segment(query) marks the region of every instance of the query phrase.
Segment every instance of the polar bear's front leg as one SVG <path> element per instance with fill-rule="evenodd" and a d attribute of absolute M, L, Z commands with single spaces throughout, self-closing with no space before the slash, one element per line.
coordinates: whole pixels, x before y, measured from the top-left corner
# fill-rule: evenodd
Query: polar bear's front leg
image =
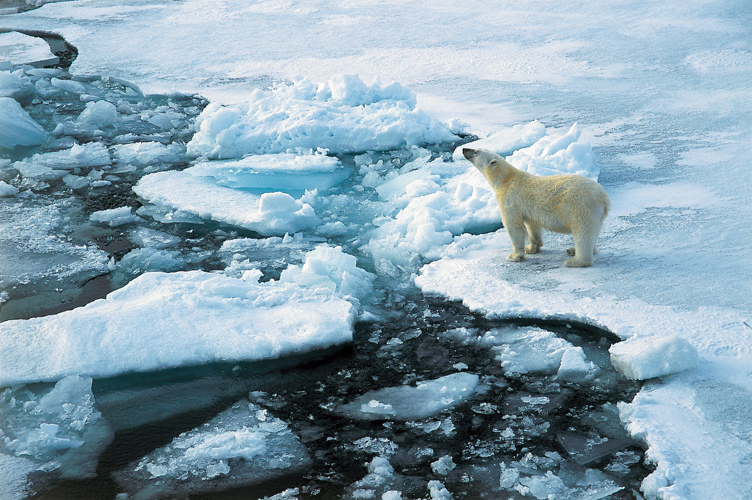
<path fill-rule="evenodd" d="M 518 262 L 523 260 L 525 255 L 525 241 L 526 231 L 525 226 L 521 223 L 510 225 L 505 224 L 506 229 L 512 245 L 513 251 L 507 258 L 508 261 Z"/>

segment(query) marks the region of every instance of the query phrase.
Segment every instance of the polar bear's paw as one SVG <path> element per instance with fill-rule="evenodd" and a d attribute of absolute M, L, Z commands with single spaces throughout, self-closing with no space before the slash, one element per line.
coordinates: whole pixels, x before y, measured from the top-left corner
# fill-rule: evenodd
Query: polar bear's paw
<path fill-rule="evenodd" d="M 519 262 L 523 260 L 524 258 L 524 254 L 522 253 L 516 253 L 516 252 L 507 256 L 506 260 L 508 261 L 515 262 Z"/>
<path fill-rule="evenodd" d="M 565 268 L 566 267 L 587 267 L 592 266 L 592 259 L 589 261 L 582 261 L 578 259 L 575 257 L 576 258 L 566 260 L 564 263 Z"/>
<path fill-rule="evenodd" d="M 532 244 L 528 244 L 523 251 L 527 254 L 534 254 L 538 253 L 540 249 L 540 245 L 535 245 L 531 243 Z"/>

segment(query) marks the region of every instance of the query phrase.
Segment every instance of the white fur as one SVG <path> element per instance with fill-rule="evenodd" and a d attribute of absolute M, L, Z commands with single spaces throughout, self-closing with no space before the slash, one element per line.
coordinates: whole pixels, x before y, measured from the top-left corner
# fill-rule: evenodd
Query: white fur
<path fill-rule="evenodd" d="M 481 149 L 463 148 L 463 154 L 486 178 L 494 189 L 500 210 L 503 224 L 511 240 L 513 251 L 506 259 L 512 261 L 522 261 L 525 254 L 535 254 L 543 246 L 542 229 L 573 235 L 574 246 L 567 251 L 573 258 L 566 260 L 563 265 L 570 267 L 584 267 L 592 265 L 598 236 L 610 208 L 610 201 L 606 191 L 596 182 L 580 175 L 535 176 L 514 167 L 497 154 Z M 526 235 L 530 243 L 525 247 Z"/>

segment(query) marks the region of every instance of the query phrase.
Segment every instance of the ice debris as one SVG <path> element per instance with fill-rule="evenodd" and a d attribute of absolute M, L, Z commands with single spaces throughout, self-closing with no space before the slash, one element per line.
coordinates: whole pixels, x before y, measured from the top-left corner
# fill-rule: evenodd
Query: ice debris
<path fill-rule="evenodd" d="M 408 386 L 391 387 L 370 391 L 339 407 L 337 412 L 359 420 L 398 420 L 403 421 L 424 419 L 437 414 L 444 410 L 452 408 L 468 398 L 474 393 L 479 381 L 478 375 L 462 372 L 419 383 L 416 387 Z"/>
<path fill-rule="evenodd" d="M 250 155 L 238 160 L 214 161 L 199 162 L 185 171 L 195 176 L 213 177 L 218 185 L 236 188 L 252 189 L 292 193 L 317 190 L 324 191 L 336 185 L 349 176 L 349 170 L 344 168 L 337 158 L 326 155 L 323 150 L 316 153 L 294 154 L 290 153 Z"/>
<path fill-rule="evenodd" d="M 696 367 L 699 359 L 697 350 L 686 340 L 675 335 L 661 336 L 634 337 L 625 341 L 613 344 L 609 350 L 612 364 L 617 371 L 629 379 L 641 380 L 668 375 Z"/>
<path fill-rule="evenodd" d="M 0 97 L 0 148 L 12 149 L 17 146 L 30 146 L 42 144 L 47 140 L 47 133 L 21 106 L 16 100 L 10 97 Z"/>
<path fill-rule="evenodd" d="M 283 421 L 269 414 L 267 410 L 245 400 L 241 400 L 209 421 L 197 428 L 179 435 L 169 444 L 152 452 L 113 475 L 116 480 L 134 500 L 170 497 L 218 491 L 260 483 L 282 475 L 298 473 L 305 469 L 311 462 L 306 449 Z"/>
<path fill-rule="evenodd" d="M 26 476 L 34 471 L 39 471 L 57 479 L 78 479 L 91 478 L 95 476 L 99 456 L 113 439 L 113 432 L 96 407 L 91 389 L 92 378 L 73 375 L 62 379 L 53 386 L 42 389 L 24 385 L 5 389 L 0 395 L 0 461 L 3 465 L 3 483 L 23 485 Z M 23 487 L 1 497 L 4 498 L 22 498 Z"/>

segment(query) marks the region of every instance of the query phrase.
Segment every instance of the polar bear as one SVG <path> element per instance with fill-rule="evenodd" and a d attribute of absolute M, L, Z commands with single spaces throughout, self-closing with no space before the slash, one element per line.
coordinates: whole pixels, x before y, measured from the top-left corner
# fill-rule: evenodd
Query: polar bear
<path fill-rule="evenodd" d="M 542 246 L 542 227 L 554 232 L 573 234 L 574 246 L 567 251 L 572 258 L 565 261 L 564 265 L 570 267 L 587 267 L 593 264 L 593 254 L 597 252 L 596 243 L 602 224 L 610 209 L 610 201 L 606 192 L 597 182 L 579 175 L 535 176 L 514 167 L 497 154 L 481 149 L 463 148 L 463 154 L 486 178 L 494 190 L 499 206 L 503 224 L 510 238 L 513 251 L 506 259 L 514 262 L 523 260 L 525 253 L 536 254 Z M 525 246 L 526 232 L 531 242 Z"/>

